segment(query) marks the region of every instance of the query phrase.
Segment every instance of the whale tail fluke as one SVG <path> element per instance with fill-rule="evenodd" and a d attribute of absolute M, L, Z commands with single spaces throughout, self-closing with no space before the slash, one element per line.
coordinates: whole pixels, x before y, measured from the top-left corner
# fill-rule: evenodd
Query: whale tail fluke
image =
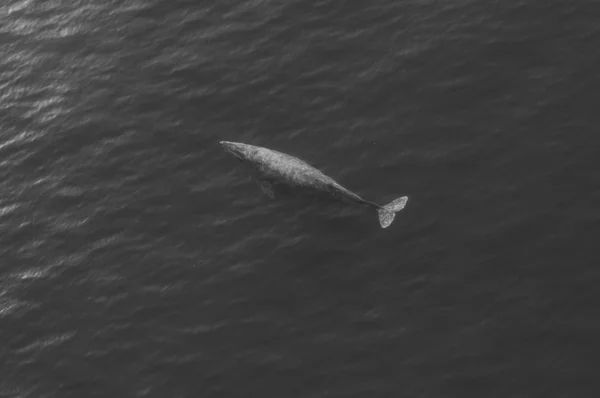
<path fill-rule="evenodd" d="M 396 213 L 404 208 L 407 202 L 408 198 L 407 196 L 403 196 L 378 209 L 378 215 L 380 224 L 382 228 L 387 228 L 393 221 Z"/>

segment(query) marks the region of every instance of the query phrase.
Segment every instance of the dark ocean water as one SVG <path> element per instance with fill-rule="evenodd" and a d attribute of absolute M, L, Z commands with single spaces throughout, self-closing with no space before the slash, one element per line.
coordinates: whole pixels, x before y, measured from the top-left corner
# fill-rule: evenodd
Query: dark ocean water
<path fill-rule="evenodd" d="M 600 397 L 598 342 L 600 331 L 600 105 L 600 6 L 593 0 L 450 1 L 149 0 L 1 0 L 0 19 L 0 397 L 523 397 Z M 374 214 L 358 209 L 266 198 L 239 164 L 216 145 L 219 140 L 239 141 L 280 150 L 302 158 L 367 199 L 383 204 L 403 194 L 411 198 L 390 228 L 381 230 Z"/>

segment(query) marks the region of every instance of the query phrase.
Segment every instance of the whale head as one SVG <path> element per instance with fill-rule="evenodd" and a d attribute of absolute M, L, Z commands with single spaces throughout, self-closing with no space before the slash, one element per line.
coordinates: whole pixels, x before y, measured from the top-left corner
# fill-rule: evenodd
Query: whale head
<path fill-rule="evenodd" d="M 220 141 L 219 143 L 226 151 L 234 156 L 238 159 L 242 161 L 252 160 L 256 152 L 256 148 L 250 145 L 245 144 L 226 141 Z"/>
<path fill-rule="evenodd" d="M 231 154 L 237 158 L 241 160 L 245 160 L 244 152 L 242 146 L 242 144 L 232 142 L 224 141 L 220 141 L 219 143 L 225 150 L 227 152 Z"/>

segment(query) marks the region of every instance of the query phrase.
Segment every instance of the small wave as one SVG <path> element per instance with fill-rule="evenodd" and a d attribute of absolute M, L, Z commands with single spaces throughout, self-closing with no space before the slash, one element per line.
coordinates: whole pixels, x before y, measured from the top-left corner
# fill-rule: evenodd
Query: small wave
<path fill-rule="evenodd" d="M 12 204 L 14 205 L 8 205 L 0 207 L 0 217 L 13 213 L 14 211 L 20 207 L 20 205 L 16 204 Z"/>
<path fill-rule="evenodd" d="M 76 332 L 69 332 L 61 334 L 55 335 L 50 337 L 33 342 L 22 348 L 17 350 L 17 352 L 22 353 L 33 351 L 37 351 L 62 344 L 67 341 L 71 340 L 76 334 Z"/>
<path fill-rule="evenodd" d="M 22 280 L 33 279 L 39 279 L 44 277 L 49 274 L 50 268 L 51 267 L 47 267 L 43 268 L 34 268 L 26 270 L 17 274 L 17 277 Z"/>
<path fill-rule="evenodd" d="M 86 224 L 90 219 L 89 217 L 80 218 L 64 217 L 64 216 L 59 218 L 52 222 L 52 230 L 56 232 L 69 231 L 80 227 Z"/>

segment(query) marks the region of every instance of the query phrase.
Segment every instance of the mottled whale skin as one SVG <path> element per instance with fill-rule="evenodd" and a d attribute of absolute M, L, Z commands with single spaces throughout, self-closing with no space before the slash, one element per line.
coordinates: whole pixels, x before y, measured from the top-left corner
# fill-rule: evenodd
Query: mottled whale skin
<path fill-rule="evenodd" d="M 364 199 L 355 193 L 345 188 L 330 177 L 300 159 L 284 153 L 266 148 L 247 144 L 225 141 L 219 141 L 220 145 L 228 152 L 243 162 L 249 164 L 253 169 L 263 192 L 272 198 L 274 197 L 272 184 L 281 184 L 292 188 L 324 194 L 342 201 L 368 207 L 377 211 L 381 227 L 386 228 L 393 222 L 396 213 L 404 208 L 408 200 L 408 196 L 401 197 L 384 206 L 379 205 L 373 202 Z"/>

